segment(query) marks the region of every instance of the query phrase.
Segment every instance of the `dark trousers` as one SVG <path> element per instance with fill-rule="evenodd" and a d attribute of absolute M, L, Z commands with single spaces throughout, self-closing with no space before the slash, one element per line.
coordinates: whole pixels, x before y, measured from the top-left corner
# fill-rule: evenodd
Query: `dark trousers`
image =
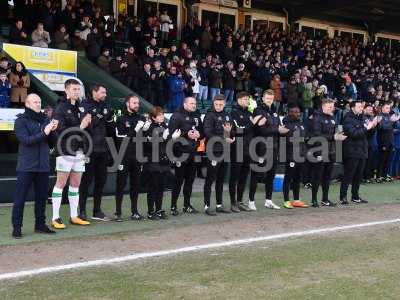
<path fill-rule="evenodd" d="M 149 214 L 162 210 L 163 193 L 165 184 L 164 185 L 166 174 L 167 173 L 159 172 L 151 172 L 151 180 L 149 185 L 149 189 L 147 195 L 148 212 Z"/>
<path fill-rule="evenodd" d="M 13 227 L 23 227 L 23 219 L 24 207 L 27 195 L 33 182 L 34 188 L 34 197 L 35 204 L 34 208 L 35 218 L 35 227 L 40 226 L 45 224 L 45 216 L 46 202 L 48 197 L 49 181 L 49 173 L 45 172 L 18 172 L 17 175 L 16 191 L 15 191 L 13 207 L 12 212 L 12 223 Z"/>
<path fill-rule="evenodd" d="M 365 163 L 364 174 L 364 179 L 369 180 L 373 178 L 374 176 L 375 158 L 375 153 L 373 149 L 373 147 L 368 147 L 368 157 Z"/>
<path fill-rule="evenodd" d="M 139 163 L 134 159 L 127 159 L 124 163 L 122 170 L 118 170 L 117 173 L 116 198 L 116 214 L 121 216 L 122 212 L 122 205 L 124 193 L 125 186 L 129 177 L 130 190 L 131 208 L 131 213 L 133 214 L 138 212 L 137 206 L 138 200 L 140 179 L 141 171 L 141 167 Z"/>
<path fill-rule="evenodd" d="M 223 205 L 223 186 L 227 163 L 223 161 L 215 163 L 215 167 L 212 163 L 213 162 L 209 160 L 207 164 L 207 173 L 204 185 L 204 204 L 210 207 L 211 191 L 212 185 L 215 181 L 216 203 L 218 205 Z"/>
<path fill-rule="evenodd" d="M 379 176 L 377 177 L 386 177 L 388 174 L 388 169 L 389 169 L 391 154 L 392 156 L 393 147 L 394 146 L 390 145 L 385 147 L 380 147 L 380 159 L 378 171 Z"/>
<path fill-rule="evenodd" d="M 312 177 L 311 175 L 312 181 L 312 203 L 318 203 L 317 196 L 320 183 L 322 187 L 322 201 L 329 201 L 329 196 L 328 198 L 331 176 L 333 166 L 333 162 L 320 162 L 318 163 L 312 163 L 311 166 L 312 170 L 311 171 Z"/>
<path fill-rule="evenodd" d="M 175 179 L 172 191 L 171 200 L 171 207 L 177 207 L 177 203 L 181 190 L 183 184 L 184 207 L 190 206 L 190 200 L 192 192 L 192 188 L 193 184 L 196 174 L 196 169 L 197 167 L 193 159 L 189 159 L 186 161 L 181 163 L 179 167 L 175 165 Z"/>
<path fill-rule="evenodd" d="M 359 199 L 359 189 L 362 178 L 366 160 L 364 159 L 349 158 L 344 160 L 344 174 L 342 178 L 340 189 L 340 199 L 343 199 L 347 197 L 347 193 L 349 185 L 352 184 L 352 199 Z"/>
<path fill-rule="evenodd" d="M 254 201 L 255 194 L 257 189 L 257 185 L 260 179 L 261 179 L 265 186 L 265 199 L 272 200 L 273 184 L 274 179 L 276 174 L 277 161 L 275 160 L 274 159 L 271 169 L 266 172 L 257 172 L 253 170 L 251 171 L 250 186 L 249 195 L 249 199 L 250 201 Z M 267 164 L 264 161 L 263 165 Z"/>
<path fill-rule="evenodd" d="M 284 201 L 289 201 L 289 196 L 290 188 L 292 188 L 293 194 L 293 199 L 295 200 L 299 200 L 300 187 L 301 177 L 303 169 L 304 163 L 287 162 L 285 166 L 285 175 L 283 183 L 283 189 Z"/>
<path fill-rule="evenodd" d="M 245 156 L 242 162 L 231 162 L 230 168 L 229 191 L 231 203 L 233 205 L 243 201 L 243 195 L 249 173 L 250 167 L 250 158 L 247 156 Z"/>
<path fill-rule="evenodd" d="M 90 161 L 86 164 L 84 172 L 79 190 L 79 204 L 80 212 L 86 212 L 86 203 L 87 201 L 89 188 L 94 178 L 94 186 L 93 197 L 94 202 L 93 213 L 101 212 L 101 202 L 103 191 L 104 186 L 106 182 L 107 176 L 107 159 L 108 157 L 106 152 L 93 152 L 90 156 Z"/>

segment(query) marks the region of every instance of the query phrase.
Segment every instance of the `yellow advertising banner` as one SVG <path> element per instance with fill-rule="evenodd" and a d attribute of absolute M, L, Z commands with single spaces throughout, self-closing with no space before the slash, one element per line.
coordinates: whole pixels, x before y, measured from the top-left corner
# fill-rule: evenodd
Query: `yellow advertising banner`
<path fill-rule="evenodd" d="M 4 43 L 3 46 L 4 51 L 17 61 L 22 61 L 28 70 L 34 71 L 53 72 L 71 74 L 77 74 L 77 52 L 73 51 L 61 50 L 55 49 L 34 47 L 26 46 Z"/>

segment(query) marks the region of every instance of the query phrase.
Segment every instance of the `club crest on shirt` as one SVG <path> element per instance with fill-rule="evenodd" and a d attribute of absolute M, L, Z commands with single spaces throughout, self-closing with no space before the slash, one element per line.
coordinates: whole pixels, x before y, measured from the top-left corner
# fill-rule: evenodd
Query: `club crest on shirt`
<path fill-rule="evenodd" d="M 328 120 L 325 120 L 325 124 L 328 124 Z"/>
<path fill-rule="evenodd" d="M 221 115 L 220 117 L 219 115 L 218 120 L 221 121 L 222 119 Z"/>
<path fill-rule="evenodd" d="M 225 118 L 228 123 L 229 121 L 229 116 L 226 116 Z"/>
<path fill-rule="evenodd" d="M 105 108 L 104 107 L 103 113 L 105 116 L 108 112 L 109 111 Z"/>
<path fill-rule="evenodd" d="M 276 117 L 278 116 L 277 113 L 274 113 L 273 116 Z"/>
<path fill-rule="evenodd" d="M 71 114 L 71 110 L 69 108 L 67 111 L 68 114 Z"/>
<path fill-rule="evenodd" d="M 335 125 L 335 121 L 333 120 L 331 120 L 331 122 L 334 126 Z"/>
<path fill-rule="evenodd" d="M 79 107 L 79 111 L 83 113 L 84 111 L 84 107 Z"/>

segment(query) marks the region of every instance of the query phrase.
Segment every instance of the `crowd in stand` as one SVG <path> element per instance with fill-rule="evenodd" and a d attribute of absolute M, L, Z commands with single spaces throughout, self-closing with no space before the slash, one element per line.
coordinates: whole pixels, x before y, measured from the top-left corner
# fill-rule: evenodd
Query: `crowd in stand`
<path fill-rule="evenodd" d="M 311 39 L 303 32 L 284 32 L 277 29 L 268 29 L 257 27 L 252 30 L 240 26 L 236 31 L 225 24 L 221 29 L 207 21 L 201 24 L 195 19 L 185 25 L 179 43 L 175 38 L 174 20 L 168 15 L 168 11 L 154 12 L 149 7 L 142 19 L 121 14 L 116 22 L 112 15 L 106 18 L 95 0 L 85 1 L 68 1 L 64 9 L 49 0 L 41 4 L 28 0 L 26 14 L 17 18 L 10 32 L 10 42 L 20 44 L 85 51 L 88 59 L 135 91 L 152 104 L 163 107 L 172 112 L 182 105 L 183 97 L 190 96 L 197 98 L 199 108 L 209 107 L 215 94 L 224 94 L 228 104 L 233 104 L 235 95 L 242 91 L 249 92 L 256 100 L 267 89 L 273 89 L 279 114 L 285 115 L 288 105 L 300 105 L 305 120 L 313 110 L 318 109 L 323 98 L 328 97 L 334 99 L 336 108 L 335 116 L 337 123 L 341 122 L 345 113 L 349 111 L 349 103 L 360 98 L 371 105 L 373 115 L 379 113 L 380 102 L 392 101 L 393 112 L 399 113 L 400 93 L 400 51 L 378 43 L 364 43 L 358 40 L 338 37 L 332 38 L 319 36 Z M 16 71 L 18 78 L 5 80 L 0 75 L 1 95 L 12 93 L 8 89 L 29 88 L 29 80 L 24 80 L 24 68 L 21 62 L 22 71 Z M 120 49 L 116 47 L 116 41 L 123 42 L 124 47 Z M 400 149 L 400 141 L 395 140 L 395 149 Z M 376 138 L 370 141 L 376 146 Z"/>

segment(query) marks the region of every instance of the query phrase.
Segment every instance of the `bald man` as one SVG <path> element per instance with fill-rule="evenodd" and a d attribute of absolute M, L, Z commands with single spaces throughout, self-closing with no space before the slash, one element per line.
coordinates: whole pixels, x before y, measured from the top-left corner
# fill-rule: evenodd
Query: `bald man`
<path fill-rule="evenodd" d="M 12 236 L 17 239 L 22 238 L 21 229 L 23 225 L 23 217 L 24 205 L 31 185 L 34 184 L 35 218 L 35 232 L 39 233 L 50 234 L 56 233 L 46 225 L 45 208 L 49 184 L 49 175 L 50 169 L 49 158 L 50 148 L 49 144 L 55 143 L 55 136 L 53 132 L 58 128 L 58 121 L 48 119 L 45 114 L 41 112 L 41 100 L 39 96 L 35 94 L 29 94 L 26 99 L 25 106 L 25 112 L 19 115 L 15 122 L 15 133 L 19 143 L 17 167 L 17 180 L 12 213 L 12 221 L 13 229 Z"/>

